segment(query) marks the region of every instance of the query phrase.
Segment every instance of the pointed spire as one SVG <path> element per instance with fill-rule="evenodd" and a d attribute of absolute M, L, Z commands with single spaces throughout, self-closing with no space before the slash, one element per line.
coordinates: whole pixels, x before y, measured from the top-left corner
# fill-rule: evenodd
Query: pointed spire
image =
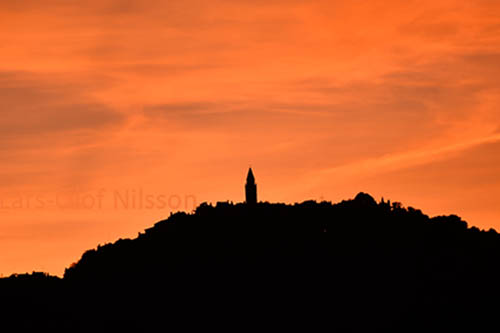
<path fill-rule="evenodd" d="M 249 205 L 253 205 L 257 204 L 257 186 L 255 182 L 255 178 L 252 170 L 250 166 L 248 173 L 245 186 L 246 203 Z"/>
<path fill-rule="evenodd" d="M 248 184 L 252 184 L 255 183 L 255 178 L 252 171 L 252 169 L 250 166 L 247 177 L 247 182 Z"/>

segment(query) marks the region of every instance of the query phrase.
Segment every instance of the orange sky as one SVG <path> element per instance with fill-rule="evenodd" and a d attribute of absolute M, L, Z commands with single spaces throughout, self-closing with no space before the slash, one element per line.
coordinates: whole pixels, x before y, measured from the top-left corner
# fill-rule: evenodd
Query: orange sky
<path fill-rule="evenodd" d="M 500 3 L 495 0 L 457 1 L 380 1 L 226 0 L 194 1 L 89 0 L 83 4 L 68 0 L 0 1 L 0 227 L 0 274 L 41 270 L 59 275 L 86 250 L 121 237 L 132 237 L 176 209 L 192 209 L 196 202 L 243 199 L 243 184 L 248 165 L 253 165 L 261 200 L 290 202 L 321 198 L 334 201 L 349 198 L 361 190 L 419 208 L 429 215 L 456 213 L 479 228 L 500 228 Z M 136 202 L 126 207 L 123 202 L 127 189 Z M 140 206 L 140 191 L 145 201 Z"/>

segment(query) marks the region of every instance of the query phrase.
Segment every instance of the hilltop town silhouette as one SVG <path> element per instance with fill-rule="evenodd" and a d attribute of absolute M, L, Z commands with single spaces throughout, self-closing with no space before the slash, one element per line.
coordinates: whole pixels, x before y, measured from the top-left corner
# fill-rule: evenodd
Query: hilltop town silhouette
<path fill-rule="evenodd" d="M 308 201 L 292 204 L 258 202 L 255 176 L 250 168 L 245 185 L 246 203 L 219 202 L 215 205 L 203 203 L 191 213 L 178 212 L 141 233 L 134 239 L 121 239 L 85 252 L 79 261 L 67 268 L 62 279 L 42 273 L 15 275 L 0 280 L 3 319 L 20 331 L 82 332 L 167 331 L 180 327 L 184 330 L 252 331 L 285 330 L 352 332 L 416 332 L 481 331 L 497 324 L 500 294 L 497 285 L 500 280 L 500 237 L 494 229 L 486 231 L 470 226 L 456 215 L 429 218 L 419 210 L 383 199 L 378 202 L 367 193 L 359 193 L 355 198 L 337 203 Z"/>

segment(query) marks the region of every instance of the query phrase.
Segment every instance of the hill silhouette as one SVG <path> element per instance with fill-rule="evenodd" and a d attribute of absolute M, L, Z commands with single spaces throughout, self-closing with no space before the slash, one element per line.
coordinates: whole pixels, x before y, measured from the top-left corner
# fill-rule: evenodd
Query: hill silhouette
<path fill-rule="evenodd" d="M 0 279 L 0 290 L 8 301 L 3 303 L 2 312 L 23 328 L 56 331 L 166 331 L 180 326 L 184 329 L 251 330 L 324 330 L 343 332 L 389 331 L 400 332 L 485 330 L 494 324 L 499 309 L 500 253 L 500 236 L 493 229 L 486 231 L 468 227 L 466 222 L 453 215 L 430 218 L 419 210 L 388 201 L 377 202 L 368 194 L 360 193 L 354 199 L 337 203 L 308 201 L 292 205 L 264 203 L 249 205 L 242 203 L 201 204 L 193 213 L 176 213 L 141 233 L 134 239 L 123 239 L 85 252 L 79 261 L 66 269 L 63 280 L 40 273 Z"/>

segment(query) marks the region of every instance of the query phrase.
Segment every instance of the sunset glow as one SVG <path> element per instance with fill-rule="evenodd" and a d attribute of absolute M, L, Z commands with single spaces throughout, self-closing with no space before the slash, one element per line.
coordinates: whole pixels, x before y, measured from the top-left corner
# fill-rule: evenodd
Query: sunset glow
<path fill-rule="evenodd" d="M 362 191 L 418 208 L 430 215 L 458 214 L 470 224 L 485 229 L 500 227 L 500 2 L 487 0 L 469 1 L 367 1 L 349 0 L 335 1 L 181 0 L 171 1 L 107 0 L 79 2 L 63 0 L 0 1 L 0 148 L 2 159 L 0 170 L 0 272 L 4 274 L 40 270 L 59 275 L 87 249 L 124 237 L 131 237 L 177 210 L 191 211 L 199 202 L 243 201 L 246 172 L 251 164 L 259 189 L 259 201 L 297 202 L 310 199 L 336 201 L 353 197 Z"/>

